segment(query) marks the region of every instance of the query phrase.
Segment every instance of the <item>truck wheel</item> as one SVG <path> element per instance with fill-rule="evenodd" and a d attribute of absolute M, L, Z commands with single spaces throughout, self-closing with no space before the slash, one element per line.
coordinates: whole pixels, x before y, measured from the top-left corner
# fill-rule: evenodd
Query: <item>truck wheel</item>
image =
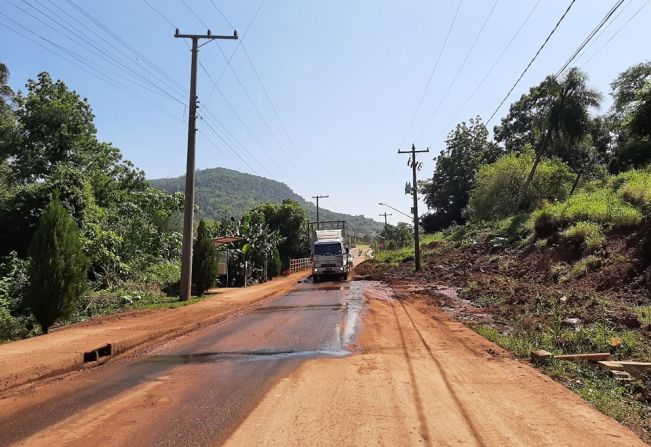
<path fill-rule="evenodd" d="M 313 283 L 318 283 L 319 281 L 319 277 L 317 276 L 313 276 Z"/>

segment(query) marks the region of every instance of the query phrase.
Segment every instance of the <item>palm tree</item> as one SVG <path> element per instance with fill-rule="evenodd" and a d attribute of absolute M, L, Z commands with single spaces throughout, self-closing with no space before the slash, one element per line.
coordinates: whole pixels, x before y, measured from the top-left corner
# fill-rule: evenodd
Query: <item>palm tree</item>
<path fill-rule="evenodd" d="M 562 80 L 550 75 L 543 84 L 539 92 L 542 97 L 540 102 L 543 106 L 539 128 L 543 130 L 531 171 L 528 175 L 517 202 L 517 208 L 519 209 L 542 158 L 547 152 L 553 139 L 557 142 L 564 141 L 570 147 L 583 139 L 588 131 L 590 123 L 589 108 L 599 106 L 601 95 L 595 90 L 588 88 L 586 84 L 587 76 L 577 68 L 571 68 Z"/>

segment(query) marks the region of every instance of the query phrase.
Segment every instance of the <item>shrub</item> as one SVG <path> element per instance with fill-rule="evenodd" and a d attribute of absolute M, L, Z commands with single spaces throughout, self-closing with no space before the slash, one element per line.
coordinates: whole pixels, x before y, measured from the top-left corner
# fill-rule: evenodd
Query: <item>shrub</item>
<path fill-rule="evenodd" d="M 502 157 L 493 164 L 485 165 L 480 168 L 474 187 L 471 192 L 468 209 L 469 216 L 473 220 L 492 220 L 506 217 L 516 212 L 518 197 L 533 163 L 533 156 L 530 152 L 519 155 L 511 154 Z M 554 159 L 546 159 L 540 162 L 534 178 L 523 200 L 526 210 L 532 210 L 546 201 L 564 200 L 569 194 L 574 176 L 570 168 L 560 160 Z"/>
<path fill-rule="evenodd" d="M 645 171 L 639 170 L 633 170 L 625 172 L 611 178 L 608 184 L 611 188 L 615 189 L 624 200 L 638 206 L 645 207 L 651 207 L 651 168 Z"/>
<path fill-rule="evenodd" d="M 75 309 L 75 305 L 87 287 L 87 274 L 88 262 L 82 251 L 80 232 L 75 222 L 56 195 L 46 208 L 41 216 L 29 248 L 30 257 L 29 276 L 30 283 L 27 290 L 27 300 L 34 316 L 39 323 L 43 333 L 47 333 L 50 326 L 60 318 L 70 316 Z"/>
<path fill-rule="evenodd" d="M 569 242 L 580 246 L 582 254 L 586 254 L 593 253 L 602 248 L 604 242 L 604 238 L 601 231 L 601 227 L 597 224 L 590 222 L 577 222 L 562 233 L 563 237 Z"/>
<path fill-rule="evenodd" d="M 200 294 L 212 287 L 216 279 L 218 271 L 218 262 L 217 251 L 213 241 L 212 237 L 205 221 L 202 219 L 199 224 L 197 231 L 197 238 L 194 244 L 193 257 L 192 282 Z"/>
<path fill-rule="evenodd" d="M 282 266 L 281 265 L 281 259 L 280 254 L 278 248 L 274 248 L 272 258 L 269 262 L 268 267 L 268 274 L 269 280 L 280 275 Z"/>
<path fill-rule="evenodd" d="M 620 196 L 610 189 L 600 188 L 590 192 L 583 191 L 575 194 L 565 201 L 556 203 L 546 203 L 532 214 L 531 218 L 536 234 L 543 237 L 550 234 L 550 230 L 562 228 L 570 224 L 583 221 L 592 223 L 612 225 L 614 227 L 625 227 L 639 224 L 642 218 L 642 214 L 636 208 L 621 200 Z"/>

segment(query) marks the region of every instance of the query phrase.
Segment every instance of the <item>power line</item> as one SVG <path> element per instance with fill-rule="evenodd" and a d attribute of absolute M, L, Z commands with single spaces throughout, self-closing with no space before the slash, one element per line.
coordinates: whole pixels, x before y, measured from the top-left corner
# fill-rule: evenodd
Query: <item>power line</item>
<path fill-rule="evenodd" d="M 639 9 L 635 11 L 627 21 L 615 31 L 607 41 L 598 49 L 597 49 L 583 65 L 584 66 L 586 65 L 602 50 L 619 34 L 625 26 L 635 18 L 642 9 L 648 5 L 651 0 L 647 0 Z"/>
<path fill-rule="evenodd" d="M 419 135 L 422 135 L 438 112 L 458 78 L 469 58 L 485 28 L 497 5 L 499 0 L 495 0 L 488 14 L 482 24 L 463 60 L 441 99 L 421 130 Z"/>
<path fill-rule="evenodd" d="M 538 49 L 533 57 L 527 65 L 513 85 L 490 116 L 486 123 L 487 126 L 492 120 L 501 107 L 522 79 L 542 50 L 547 44 L 569 12 L 576 1 L 577 0 L 571 0 L 570 3 L 561 17 L 560 17 L 555 25 L 542 44 Z"/>
<path fill-rule="evenodd" d="M 106 38 L 100 33 L 96 33 L 94 29 L 93 29 L 81 20 L 74 16 L 64 8 L 56 3 L 55 0 L 49 0 L 51 4 L 84 28 L 86 30 L 93 33 L 93 36 L 98 38 L 128 61 L 140 69 L 155 77 L 161 82 L 174 89 L 175 89 L 183 95 L 187 95 L 187 90 L 177 82 L 175 82 L 170 76 L 163 73 L 163 70 L 156 66 L 156 69 L 151 68 L 148 64 L 144 66 L 140 65 L 140 61 L 144 58 L 131 55 L 114 43 Z M 52 12 L 58 17 L 65 20 L 59 15 L 50 9 L 48 10 Z M 71 26 L 73 26 L 69 21 L 65 22 Z"/>
<path fill-rule="evenodd" d="M 534 5 L 527 15 L 524 20 L 509 41 L 497 58 L 495 60 L 481 80 L 473 90 L 472 92 L 464 102 L 461 107 L 457 110 L 448 123 L 444 126 L 444 130 L 450 128 L 451 125 L 458 116 L 465 108 L 478 92 L 484 83 L 511 46 L 540 4 L 542 0 L 538 0 Z"/>
<path fill-rule="evenodd" d="M 242 49 L 260 85 L 267 100 L 287 139 L 294 150 L 294 153 L 310 178 L 311 178 L 313 185 L 316 183 L 300 153 L 301 152 L 297 147 L 288 132 L 261 78 L 246 48 L 242 42 Z"/>
<path fill-rule="evenodd" d="M 553 78 L 558 78 L 572 62 L 578 55 L 581 51 L 590 41 L 624 2 L 626 0 L 619 0 L 611 9 L 595 28 L 586 38 L 582 43 L 574 52 L 561 68 L 556 74 Z"/>
<path fill-rule="evenodd" d="M 111 78 L 106 72 L 106 68 L 101 66 L 55 42 L 37 33 L 0 11 L 0 16 L 4 17 L 26 31 L 28 33 L 45 42 L 57 50 L 55 51 L 43 45 L 10 26 L 2 24 L 7 28 L 30 41 L 90 74 L 97 77 L 112 86 L 121 91 L 128 91 L 130 97 L 136 97 L 143 102 L 150 105 L 166 114 L 175 120 L 180 119 L 166 110 L 162 109 L 160 105 L 153 102 L 128 86 L 115 79 Z M 66 57 L 56 52 L 58 51 L 67 55 Z M 67 56 L 73 59 L 72 61 Z"/>
<path fill-rule="evenodd" d="M 627 0 L 626 4 L 622 7 L 606 25 L 597 34 L 594 39 L 590 41 L 577 57 L 579 59 L 584 56 L 588 49 L 596 43 L 605 33 L 610 27 L 628 7 L 632 4 L 633 0 Z"/>
<path fill-rule="evenodd" d="M 28 6 L 63 29 L 66 33 L 61 31 L 25 9 L 16 4 L 8 2 L 25 14 L 69 40 L 79 47 L 96 55 L 110 64 L 119 66 L 123 71 L 144 83 L 136 82 L 140 86 L 147 89 L 152 92 L 177 102 L 183 106 L 183 102 L 140 73 L 127 66 L 121 61 L 103 49 L 92 43 L 84 36 L 78 33 L 74 30 L 58 21 L 39 9 L 23 0 Z M 67 33 L 71 34 L 77 38 L 76 40 Z M 118 76 L 123 77 L 119 73 Z"/>
<path fill-rule="evenodd" d="M 208 121 L 204 120 L 200 114 L 199 117 L 206 125 L 229 149 L 236 157 L 256 175 L 260 176 L 256 169 L 251 166 L 232 145 L 227 142 L 222 136 Z M 216 147 L 217 147 L 215 143 L 210 140 L 203 132 L 199 131 L 201 133 L 202 133 L 207 140 Z"/>
<path fill-rule="evenodd" d="M 174 28 L 177 28 L 176 24 L 172 22 L 169 18 L 147 0 L 143 2 L 152 9 L 157 15 Z M 231 110 L 238 119 L 253 137 L 253 134 L 243 121 L 240 116 L 232 105 L 220 90 L 220 93 Z M 207 114 L 228 133 L 226 128 L 219 120 L 216 114 L 211 111 L 207 106 L 202 107 Z M 240 146 L 247 157 L 251 158 L 256 164 L 264 167 L 264 165 L 258 161 L 251 151 L 248 150 L 243 144 L 239 143 L 238 146 Z M 199 65 L 201 69 L 206 75 L 213 85 L 213 91 L 216 81 L 200 60 Z M 188 4 L 184 2 L 185 7 L 196 17 L 199 17 L 197 15 Z M 250 22 L 245 31 L 245 35 L 248 31 L 254 20 L 255 16 Z M 207 115 L 202 117 L 202 120 L 207 124 L 209 124 Z M 236 48 L 241 44 L 242 36 L 238 41 Z M 258 143 L 263 152 L 266 154 L 263 147 Z M 275 160 L 271 159 L 271 160 L 275 165 Z M 210 129 L 216 133 L 214 128 Z M 247 161 L 245 164 L 250 167 Z M 231 138 L 235 143 L 235 138 Z M 220 134 L 219 138 L 223 138 Z"/>
<path fill-rule="evenodd" d="M 224 75 L 226 71 L 229 67 L 233 58 L 239 49 L 243 44 L 244 40 L 247 35 L 249 30 L 253 24 L 266 0 L 261 0 L 259 5 L 255 12 L 244 31 L 236 46 L 231 53 L 225 65 L 216 80 L 216 84 L 219 84 Z M 211 97 L 215 90 L 217 86 L 213 86 L 213 87 L 205 99 L 207 100 Z M 212 3 L 218 11 L 226 20 L 229 24 L 231 23 L 223 14 L 216 4 Z"/>
<path fill-rule="evenodd" d="M 112 37 L 138 58 L 143 61 L 153 69 L 157 71 L 171 82 L 177 85 L 183 92 L 187 93 L 187 89 L 177 80 L 168 74 L 143 54 L 111 30 L 101 22 L 96 19 L 73 1 L 71 0 L 66 0 L 66 2 L 72 6 L 106 33 Z"/>
<path fill-rule="evenodd" d="M 224 69 L 230 69 L 238 83 L 249 100 L 255 111 L 276 144 L 283 154 L 288 160 L 295 170 L 299 172 L 305 176 L 307 180 L 315 186 L 314 180 L 307 167 L 300 156 L 300 152 L 293 143 L 276 109 L 248 52 L 241 41 L 239 45 L 244 51 L 258 81 L 270 105 L 272 110 L 279 122 L 283 131 L 294 148 L 296 156 L 304 166 L 304 170 L 299 169 L 294 163 L 293 159 L 287 152 L 266 120 L 241 79 L 230 63 L 230 59 L 225 53 L 219 44 L 216 44 L 222 55 L 227 62 Z M 199 19 L 198 15 L 194 11 L 184 0 L 182 0 L 183 3 L 195 17 Z M 222 17 L 229 23 L 231 23 L 214 2 L 213 4 Z M 210 75 L 208 75 L 216 89 L 218 84 Z M 254 20 L 262 6 L 262 2 L 254 16 Z M 203 68 L 206 73 L 209 71 Z"/>
<path fill-rule="evenodd" d="M 402 145 L 407 137 L 422 106 L 425 97 L 428 91 L 444 51 L 461 7 L 463 0 L 459 0 L 459 2 L 447 31 L 444 41 L 439 52 L 433 68 L 429 76 L 428 80 L 419 100 L 416 109 L 402 138 L 400 144 Z"/>

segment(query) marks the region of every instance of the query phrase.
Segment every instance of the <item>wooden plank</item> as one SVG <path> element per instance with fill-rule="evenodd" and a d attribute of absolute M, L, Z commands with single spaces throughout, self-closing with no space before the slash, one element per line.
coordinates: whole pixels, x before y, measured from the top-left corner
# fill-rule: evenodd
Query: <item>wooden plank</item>
<path fill-rule="evenodd" d="M 612 354 L 608 353 L 590 353 L 586 354 L 579 354 L 557 355 L 553 357 L 558 360 L 577 361 L 603 361 L 610 360 Z"/>
<path fill-rule="evenodd" d="M 602 367 L 611 371 L 624 371 L 624 369 L 620 362 L 614 361 L 598 361 L 597 364 Z"/>
<path fill-rule="evenodd" d="M 622 366 L 623 370 L 630 374 L 632 377 L 638 378 L 646 374 L 651 374 L 651 363 L 644 362 L 626 361 L 619 362 Z"/>
<path fill-rule="evenodd" d="M 550 352 L 543 350 L 534 350 L 536 351 L 531 351 L 530 355 L 533 362 L 543 362 L 548 360 L 552 358 L 553 356 Z"/>

